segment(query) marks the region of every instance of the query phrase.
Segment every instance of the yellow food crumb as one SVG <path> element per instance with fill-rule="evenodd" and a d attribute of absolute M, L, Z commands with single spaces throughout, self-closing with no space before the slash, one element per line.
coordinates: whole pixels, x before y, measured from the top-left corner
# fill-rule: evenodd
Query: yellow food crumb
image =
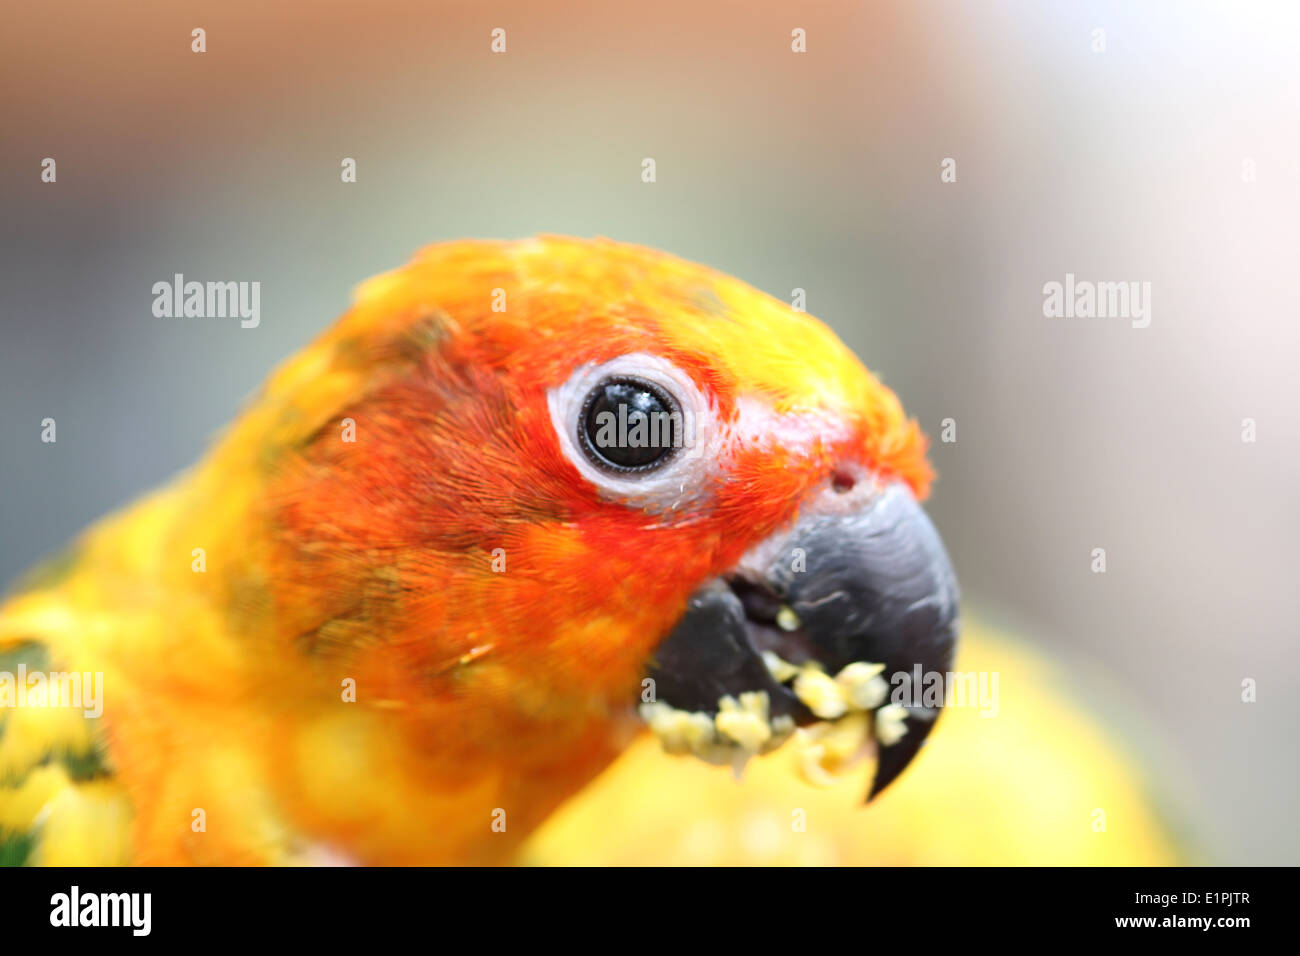
<path fill-rule="evenodd" d="M 884 746 L 892 745 L 902 738 L 907 731 L 905 720 L 908 715 L 906 709 L 899 705 L 891 704 L 879 709 L 876 713 L 875 730 L 876 736 Z"/>
<path fill-rule="evenodd" d="M 840 774 L 847 770 L 870 752 L 871 734 L 869 715 L 865 712 L 855 712 L 835 722 L 817 724 L 801 729 L 798 736 L 799 746 L 799 764 L 802 774 L 808 781 L 817 785 L 828 786 L 835 784 Z"/>
<path fill-rule="evenodd" d="M 884 664 L 870 664 L 863 662 L 856 662 L 848 665 L 836 675 L 836 682 L 840 685 L 847 703 L 853 710 L 871 710 L 883 704 L 888 694 L 888 685 L 881 675 L 884 670 Z"/>
<path fill-rule="evenodd" d="M 783 685 L 799 673 L 798 667 L 783 659 L 773 651 L 768 650 L 762 652 L 762 658 L 772 678 Z"/>
<path fill-rule="evenodd" d="M 816 716 L 825 719 L 835 719 L 847 712 L 848 707 L 843 690 L 829 675 L 810 664 L 806 664 L 794 680 L 793 691 L 800 701 Z"/>
<path fill-rule="evenodd" d="M 885 703 L 889 693 L 882 663 L 852 662 L 832 677 L 814 660 L 797 667 L 771 651 L 763 651 L 762 658 L 774 680 L 784 684 L 793 680 L 791 687 L 797 698 L 822 722 L 798 730 L 798 762 L 803 776 L 813 784 L 832 786 L 838 776 L 871 751 L 873 743 L 891 747 L 907 733 L 905 707 Z M 762 690 L 721 697 L 715 714 L 679 710 L 664 702 L 642 704 L 640 714 L 670 754 L 692 754 L 710 763 L 741 766 L 750 755 L 771 753 L 797 731 L 793 719 L 787 715 L 771 719 L 769 695 Z"/>
<path fill-rule="evenodd" d="M 715 725 L 719 734 L 734 741 L 745 749 L 756 753 L 773 735 L 768 716 L 768 699 L 766 693 L 750 692 L 740 695 L 740 701 L 728 696 L 719 700 L 719 710 L 715 717 Z"/>

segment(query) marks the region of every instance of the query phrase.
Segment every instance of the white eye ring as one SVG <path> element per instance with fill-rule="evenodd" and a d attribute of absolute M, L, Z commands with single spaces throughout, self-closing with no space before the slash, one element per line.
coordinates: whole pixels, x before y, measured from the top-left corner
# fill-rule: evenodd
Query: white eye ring
<path fill-rule="evenodd" d="M 722 437 L 717 421 L 717 407 L 686 373 L 663 358 L 647 353 L 630 353 L 598 365 L 590 364 L 577 367 L 566 382 L 547 391 L 548 407 L 562 452 L 585 479 L 595 485 L 605 497 L 653 512 L 674 511 L 700 502 L 709 495 L 709 479 L 716 474 Z M 616 470 L 596 464 L 579 439 L 583 412 L 594 389 L 611 379 L 643 380 L 672 399 L 681 415 L 681 426 L 676 433 L 681 443 L 658 466 L 641 470 Z"/>

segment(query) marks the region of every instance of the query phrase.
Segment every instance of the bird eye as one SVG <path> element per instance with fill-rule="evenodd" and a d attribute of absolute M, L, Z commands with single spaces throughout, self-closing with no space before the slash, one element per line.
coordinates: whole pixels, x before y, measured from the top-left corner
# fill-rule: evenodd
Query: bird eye
<path fill-rule="evenodd" d="M 605 470 L 618 473 L 643 472 L 657 469 L 670 460 L 682 445 L 683 431 L 682 412 L 677 402 L 666 390 L 646 380 L 630 376 L 606 378 L 588 392 L 577 422 L 577 442 L 592 463 Z"/>
<path fill-rule="evenodd" d="M 603 498 L 649 513 L 688 514 L 692 505 L 708 497 L 717 478 L 726 431 L 718 425 L 718 409 L 712 397 L 691 376 L 665 358 L 648 352 L 626 353 L 599 363 L 574 366 L 568 378 L 549 387 L 545 396 L 560 453 Z"/>

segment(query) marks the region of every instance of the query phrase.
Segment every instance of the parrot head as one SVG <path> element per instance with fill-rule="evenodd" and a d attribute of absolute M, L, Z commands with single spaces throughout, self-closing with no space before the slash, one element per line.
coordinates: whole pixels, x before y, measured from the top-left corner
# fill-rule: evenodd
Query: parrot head
<path fill-rule="evenodd" d="M 271 518 L 277 619 L 315 654 L 350 657 L 359 684 L 400 705 L 400 719 L 471 761 L 510 750 L 512 770 L 545 777 L 568 759 L 557 756 L 604 727 L 650 724 L 669 750 L 729 764 L 771 749 L 801 725 L 858 719 L 879 752 L 873 795 L 902 772 L 928 734 L 938 708 L 887 700 L 891 674 L 948 670 L 957 634 L 957 591 L 945 549 L 920 506 L 931 480 L 922 433 L 891 394 L 821 322 L 735 280 L 658 252 L 613 242 L 547 237 L 519 242 L 465 242 L 430 247 L 407 266 L 362 285 L 354 308 L 314 347 L 288 364 L 269 384 L 265 428 L 301 435 L 274 463 L 264 506 Z M 353 425 L 353 440 L 339 440 L 339 421 Z"/>

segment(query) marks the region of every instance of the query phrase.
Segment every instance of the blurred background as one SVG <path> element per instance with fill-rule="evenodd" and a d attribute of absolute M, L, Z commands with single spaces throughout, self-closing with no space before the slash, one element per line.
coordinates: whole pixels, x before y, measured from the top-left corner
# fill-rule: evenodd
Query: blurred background
<path fill-rule="evenodd" d="M 1300 7 L 1286 3 L 657 2 L 652 4 L 447 2 L 106 4 L 55 1 L 9 7 L 0 39 L 0 342 L 0 581 L 5 585 L 88 523 L 191 463 L 271 368 L 344 310 L 354 285 L 439 239 L 565 233 L 645 243 L 717 267 L 789 302 L 793 288 L 890 384 L 932 437 L 940 479 L 929 506 L 954 558 L 969 608 L 1075 674 L 1081 703 L 1125 740 L 1213 863 L 1299 863 L 1297 578 L 1300 567 Z M 193 279 L 261 281 L 261 327 L 241 330 L 237 320 L 169 321 L 153 317 L 151 285 L 180 272 Z M 1043 317 L 1043 286 L 1070 273 L 1087 280 L 1151 282 L 1151 323 Z M 44 417 L 58 420 L 57 444 L 38 441 Z M 506 29 L 507 53 L 490 53 L 492 28 Z M 339 181 L 344 157 L 357 160 L 357 183 Z M 207 53 L 191 53 L 192 28 L 206 29 Z M 57 160 L 57 183 L 40 181 L 43 158 Z M 1257 680 L 1257 703 L 1241 703 L 1244 678 Z M 1107 573 L 1092 573 L 1092 550 L 1106 548 Z M 955 419 L 956 442 L 938 442 L 943 419 Z M 791 52 L 792 29 L 806 30 L 806 54 Z M 657 182 L 641 182 L 644 157 L 656 159 Z M 943 159 L 956 160 L 956 182 L 941 182 Z M 1242 442 L 1245 418 L 1256 420 L 1257 441 Z"/>

